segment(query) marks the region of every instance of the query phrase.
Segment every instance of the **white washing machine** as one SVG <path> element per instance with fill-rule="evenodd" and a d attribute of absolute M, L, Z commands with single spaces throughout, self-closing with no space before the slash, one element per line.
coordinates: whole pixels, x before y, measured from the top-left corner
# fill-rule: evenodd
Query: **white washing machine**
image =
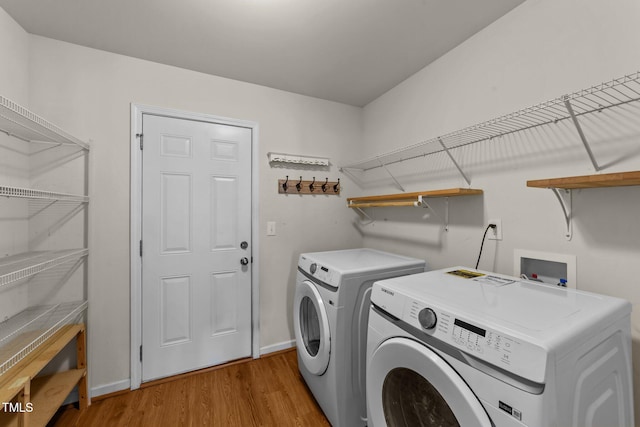
<path fill-rule="evenodd" d="M 371 287 L 374 281 L 399 276 L 425 272 L 425 261 L 370 249 L 347 250 L 301 254 L 299 259 L 293 313 L 299 369 L 305 381 L 330 423 L 335 427 L 354 427 L 366 425 L 365 373 L 367 324 L 369 312 Z"/>
<path fill-rule="evenodd" d="M 624 300 L 461 267 L 455 267 L 374 283 L 368 333 L 367 370 L 367 395 L 369 427 L 398 426 L 595 427 L 629 427 L 634 425 L 633 408 L 630 321 L 631 304 Z"/>

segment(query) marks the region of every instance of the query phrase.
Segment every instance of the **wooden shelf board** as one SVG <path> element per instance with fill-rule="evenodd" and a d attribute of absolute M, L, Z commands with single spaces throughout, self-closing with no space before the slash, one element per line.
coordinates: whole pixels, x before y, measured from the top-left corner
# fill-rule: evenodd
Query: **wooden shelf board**
<path fill-rule="evenodd" d="M 567 177 L 549 179 L 531 180 L 526 182 L 528 187 L 543 188 L 581 189 L 586 188 L 617 187 L 615 186 L 633 186 L 640 185 L 640 171 L 634 171 L 630 172 L 626 172 L 603 174 Z"/>
<path fill-rule="evenodd" d="M 86 369 L 74 369 L 47 376 L 39 377 L 32 380 L 31 385 L 31 400 L 34 409 L 30 416 L 30 425 L 45 427 L 48 422 L 64 402 L 68 395 L 86 373 Z"/>
<path fill-rule="evenodd" d="M 20 385 L 34 377 L 48 364 L 50 360 L 62 350 L 80 331 L 84 329 L 84 325 L 80 324 L 74 324 L 64 326 L 44 343 L 14 366 L 0 377 L 0 401 L 7 401 L 14 397 L 21 387 Z"/>
<path fill-rule="evenodd" d="M 483 193 L 483 190 L 479 189 L 455 188 L 450 189 L 434 190 L 430 190 L 408 193 L 400 193 L 384 195 L 348 198 L 347 201 L 350 206 L 353 203 L 361 204 L 371 202 L 398 201 L 407 201 L 416 200 L 420 195 L 424 198 L 449 197 L 461 196 L 478 195 Z"/>

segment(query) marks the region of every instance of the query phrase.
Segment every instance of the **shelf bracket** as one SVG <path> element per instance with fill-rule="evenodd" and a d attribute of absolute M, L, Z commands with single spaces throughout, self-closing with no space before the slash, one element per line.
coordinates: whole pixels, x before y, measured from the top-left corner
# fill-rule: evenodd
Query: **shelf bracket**
<path fill-rule="evenodd" d="M 437 137 L 438 141 L 452 162 L 458 170 L 459 172 L 467 183 L 469 185 L 471 185 L 471 182 L 467 175 L 464 172 L 460 166 L 450 152 L 440 137 Z"/>
<path fill-rule="evenodd" d="M 388 169 L 384 163 L 379 159 L 378 160 L 380 164 L 393 180 L 394 181 L 401 191 L 405 192 L 406 191 L 398 181 Z"/>
<path fill-rule="evenodd" d="M 361 215 L 368 219 L 368 221 L 366 222 L 360 221 L 361 225 L 368 225 L 376 221 L 368 215 L 363 209 L 356 207 L 352 209 L 354 209 L 358 211 Z"/>
<path fill-rule="evenodd" d="M 425 208 L 429 209 L 437 219 L 444 222 L 444 230 L 449 231 L 448 227 L 449 223 L 449 202 L 448 204 L 449 199 L 447 196 L 445 199 L 445 216 L 444 221 L 435 211 L 425 200 L 422 196 L 418 196 L 418 199 L 416 205 Z"/>
<path fill-rule="evenodd" d="M 572 193 L 570 189 L 560 189 L 555 187 L 551 189 L 558 200 L 561 206 L 565 218 L 566 226 L 566 232 L 565 236 L 568 241 L 572 239 Z"/>
<path fill-rule="evenodd" d="M 566 94 L 562 99 L 570 115 L 575 127 L 584 146 L 590 159 L 595 171 L 600 171 L 601 168 L 599 166 L 585 136 L 577 117 L 570 102 L 569 98 Z"/>

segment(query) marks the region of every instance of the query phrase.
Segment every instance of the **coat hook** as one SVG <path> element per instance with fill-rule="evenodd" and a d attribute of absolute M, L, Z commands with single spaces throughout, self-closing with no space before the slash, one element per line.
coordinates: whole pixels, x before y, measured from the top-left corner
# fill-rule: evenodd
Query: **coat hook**
<path fill-rule="evenodd" d="M 340 188 L 340 178 L 338 178 L 338 182 L 333 186 L 334 192 L 338 192 Z"/>
<path fill-rule="evenodd" d="M 312 192 L 314 192 L 314 188 L 315 178 L 314 176 L 313 179 L 312 183 L 309 184 L 309 190 Z"/>
<path fill-rule="evenodd" d="M 300 176 L 300 180 L 299 181 L 296 185 L 296 188 L 298 192 L 300 192 L 302 187 L 302 176 Z"/>
<path fill-rule="evenodd" d="M 287 192 L 288 186 L 288 175 L 286 176 L 286 180 L 282 185 L 282 187 L 285 193 Z"/>
<path fill-rule="evenodd" d="M 327 177 L 324 184 L 323 183 L 321 187 L 323 192 L 326 192 L 327 191 L 328 177 Z"/>

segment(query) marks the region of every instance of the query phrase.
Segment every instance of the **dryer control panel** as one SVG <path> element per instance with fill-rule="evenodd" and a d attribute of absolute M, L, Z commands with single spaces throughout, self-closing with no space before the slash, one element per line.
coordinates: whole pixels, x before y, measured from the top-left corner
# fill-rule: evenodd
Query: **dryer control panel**
<path fill-rule="evenodd" d="M 334 288 L 338 288 L 340 283 L 341 277 L 339 273 L 330 269 L 330 268 L 319 263 L 314 260 L 301 256 L 298 267 L 311 276 L 324 283 Z"/>

